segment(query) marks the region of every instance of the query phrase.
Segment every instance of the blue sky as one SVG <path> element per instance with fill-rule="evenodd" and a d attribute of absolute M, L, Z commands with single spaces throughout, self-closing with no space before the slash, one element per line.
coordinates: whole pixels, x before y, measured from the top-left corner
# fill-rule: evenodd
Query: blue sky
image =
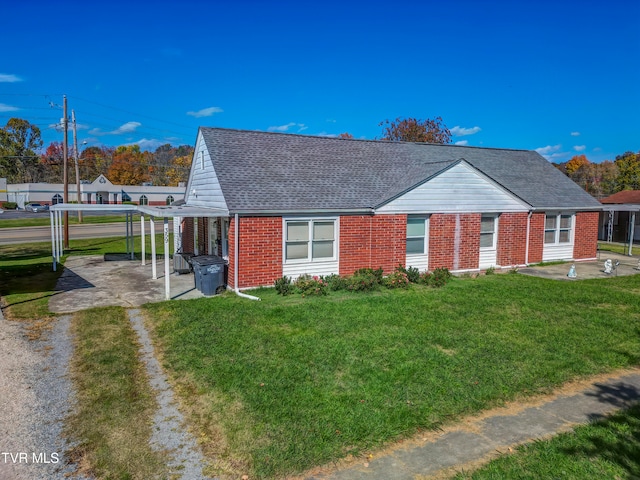
<path fill-rule="evenodd" d="M 634 0 L 586 1 L 362 1 L 291 2 L 287 1 L 97 1 L 93 2 L 3 1 L 0 32 L 3 51 L 0 61 L 0 126 L 15 115 L 40 126 L 45 145 L 63 138 L 54 126 L 62 116 L 63 93 L 67 95 L 69 111 L 75 109 L 80 143 L 114 146 L 136 143 L 151 151 L 163 143 L 194 145 L 198 125 L 332 136 L 347 131 L 357 138 L 374 139 L 381 136 L 380 121 L 402 117 L 431 118 L 440 116 L 454 134 L 453 143 L 502 148 L 535 149 L 556 163 L 581 153 L 597 163 L 628 151 L 640 151 L 640 38 L 637 34 L 640 2 Z"/>

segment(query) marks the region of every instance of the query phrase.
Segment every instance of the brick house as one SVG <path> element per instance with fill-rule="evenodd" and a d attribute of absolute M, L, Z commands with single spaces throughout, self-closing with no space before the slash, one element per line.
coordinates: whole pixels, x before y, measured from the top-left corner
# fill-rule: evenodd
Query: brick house
<path fill-rule="evenodd" d="M 185 196 L 186 206 L 208 209 L 210 216 L 182 219 L 182 251 L 223 256 L 228 261 L 228 282 L 233 289 L 270 285 L 281 276 L 349 274 L 362 267 L 383 268 L 387 274 L 400 264 L 428 271 L 443 266 L 454 272 L 471 272 L 491 268 L 510 268 L 544 261 L 595 259 L 597 250 L 598 216 L 602 205 L 534 151 L 345 139 L 200 127 Z"/>

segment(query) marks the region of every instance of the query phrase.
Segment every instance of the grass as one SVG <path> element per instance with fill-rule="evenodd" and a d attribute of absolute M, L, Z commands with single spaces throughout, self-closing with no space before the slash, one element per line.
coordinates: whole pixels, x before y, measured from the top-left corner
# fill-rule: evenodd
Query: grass
<path fill-rule="evenodd" d="M 50 219 L 48 215 L 30 218 L 8 219 L 4 219 L 0 216 L 0 228 L 15 228 L 22 227 L 45 226 L 50 226 Z M 86 212 L 83 216 L 83 220 L 82 224 L 97 224 L 108 223 L 125 222 L 125 215 L 87 215 Z M 72 225 L 79 224 L 77 215 L 69 214 L 69 224 Z M 139 215 L 133 218 L 135 222 L 138 219 Z"/>
<path fill-rule="evenodd" d="M 629 254 L 628 253 L 628 246 L 620 243 L 616 243 L 598 242 L 598 249 L 601 251 L 608 251 L 625 255 Z M 640 246 L 632 246 L 632 255 L 636 256 L 640 255 Z"/>
<path fill-rule="evenodd" d="M 80 473 L 98 478 L 142 480 L 158 478 L 168 478 L 164 456 L 150 448 L 151 420 L 157 406 L 143 365 L 139 359 L 137 339 L 124 309 L 119 307 L 110 307 L 83 311 L 74 315 L 71 328 L 75 342 L 70 375 L 76 389 L 76 408 L 67 421 L 66 431 L 74 446 L 68 452 L 72 461 L 78 465 Z"/>
<path fill-rule="evenodd" d="M 628 409 L 596 422 L 576 428 L 573 432 L 561 434 L 549 440 L 542 440 L 518 447 L 513 454 L 502 456 L 476 471 L 469 473 L 460 473 L 453 478 L 457 480 L 512 479 L 566 478 L 580 479 L 591 478 L 605 479 L 640 478 L 640 405 L 636 405 Z"/>
<path fill-rule="evenodd" d="M 640 359 L 640 302 L 632 301 L 640 292 L 640 276 L 573 282 L 559 282 L 517 275 L 496 275 L 454 280 L 442 290 L 421 287 L 368 294 L 336 293 L 323 298 L 278 297 L 272 289 L 255 292 L 263 302 L 250 302 L 228 294 L 218 298 L 146 305 L 147 319 L 162 353 L 164 365 L 176 384 L 208 456 L 217 460 L 221 473 L 269 478 L 296 473 L 352 455 L 358 456 L 396 440 L 452 422 L 460 417 L 522 397 L 547 392 L 571 379 L 637 364 Z"/>
<path fill-rule="evenodd" d="M 47 242 L 32 243 L 9 245 L 0 245 L 0 295 L 3 301 L 3 311 L 7 318 L 18 320 L 35 319 L 44 319 L 53 315 L 48 309 L 49 298 L 56 293 L 55 288 L 57 280 L 62 273 L 63 268 L 59 268 L 55 273 L 52 269 L 51 244 Z M 70 247 L 61 259 L 63 263 L 69 255 L 103 255 L 107 253 L 126 253 L 126 243 L 124 237 L 110 238 L 82 239 L 70 240 Z M 163 234 L 156 234 L 156 253 L 161 256 L 164 251 Z M 140 252 L 140 236 L 135 236 L 134 241 L 134 251 Z M 145 235 L 147 257 L 150 258 L 150 235 Z"/>

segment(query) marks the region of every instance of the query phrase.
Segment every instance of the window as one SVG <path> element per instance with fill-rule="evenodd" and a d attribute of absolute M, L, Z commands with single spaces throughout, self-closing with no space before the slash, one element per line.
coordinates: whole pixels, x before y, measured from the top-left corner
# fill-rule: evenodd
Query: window
<path fill-rule="evenodd" d="M 139 205 L 148 205 L 148 199 L 146 195 L 141 195 L 139 199 Z"/>
<path fill-rule="evenodd" d="M 200 151 L 200 169 L 202 169 L 202 171 L 205 167 L 204 155 L 204 151 Z"/>
<path fill-rule="evenodd" d="M 424 255 L 426 252 L 426 219 L 423 217 L 413 217 L 409 216 L 407 220 L 406 253 L 408 255 Z"/>
<path fill-rule="evenodd" d="M 480 240 L 480 248 L 485 248 L 492 249 L 496 247 L 495 242 L 496 217 L 492 215 L 482 215 L 481 219 Z"/>
<path fill-rule="evenodd" d="M 131 198 L 126 192 L 122 191 L 121 195 L 123 204 L 125 202 L 131 202 Z"/>
<path fill-rule="evenodd" d="M 544 244 L 554 244 L 571 243 L 571 232 L 573 221 L 573 214 L 547 214 L 545 218 L 545 223 Z"/>
<path fill-rule="evenodd" d="M 166 205 L 171 205 L 174 201 L 174 197 L 172 195 L 168 195 L 166 199 Z"/>
<path fill-rule="evenodd" d="M 52 200 L 52 204 L 55 205 L 61 203 L 63 203 L 63 197 L 59 194 L 57 194 L 53 196 Z"/>
<path fill-rule="evenodd" d="M 336 224 L 335 220 L 317 220 L 289 220 L 285 221 L 285 261 L 307 261 L 330 260 L 335 258 L 336 230 Z"/>

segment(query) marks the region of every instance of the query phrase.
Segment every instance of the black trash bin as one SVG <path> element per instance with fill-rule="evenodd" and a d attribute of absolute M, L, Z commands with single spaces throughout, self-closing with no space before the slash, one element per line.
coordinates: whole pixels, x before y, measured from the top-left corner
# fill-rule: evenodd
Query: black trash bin
<path fill-rule="evenodd" d="M 224 288 L 224 282 L 225 262 L 222 257 L 205 255 L 205 256 L 192 257 L 191 261 L 194 271 L 195 285 L 196 289 L 202 292 L 206 296 L 214 295 Z"/>

